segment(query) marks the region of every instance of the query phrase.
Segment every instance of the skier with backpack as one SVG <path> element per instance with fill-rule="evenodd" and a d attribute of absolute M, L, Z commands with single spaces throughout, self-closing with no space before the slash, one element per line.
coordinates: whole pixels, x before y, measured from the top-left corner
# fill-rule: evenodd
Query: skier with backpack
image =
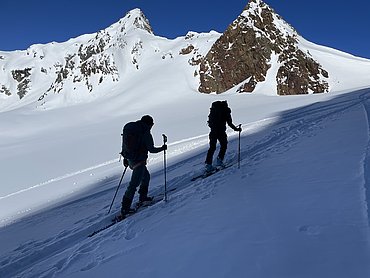
<path fill-rule="evenodd" d="M 122 199 L 121 218 L 123 218 L 134 211 L 131 206 L 137 187 L 140 185 L 139 192 L 139 204 L 153 200 L 153 198 L 148 196 L 148 190 L 150 178 L 150 174 L 146 166 L 148 156 L 148 152 L 152 153 L 156 153 L 167 150 L 167 146 L 165 143 L 160 147 L 155 147 L 152 135 L 150 132 L 154 124 L 153 117 L 146 115 L 136 122 L 129 122 L 124 126 L 122 134 L 122 150 L 121 154 L 124 158 L 123 162 L 125 167 L 128 167 L 133 170 L 130 182 Z"/>
<path fill-rule="evenodd" d="M 216 167 L 224 167 L 225 165 L 223 161 L 227 148 L 228 141 L 227 140 L 226 127 L 226 123 L 235 131 L 241 132 L 242 130 L 240 125 L 237 127 L 232 123 L 231 110 L 228 106 L 227 101 L 216 101 L 212 103 L 208 117 L 208 124 L 210 128 L 209 139 L 209 147 L 206 158 L 205 163 L 206 164 L 205 168 L 206 172 L 212 172 L 215 168 L 212 164 L 214 153 L 216 149 L 217 140 L 220 142 L 220 149 L 218 154 L 216 163 Z"/>

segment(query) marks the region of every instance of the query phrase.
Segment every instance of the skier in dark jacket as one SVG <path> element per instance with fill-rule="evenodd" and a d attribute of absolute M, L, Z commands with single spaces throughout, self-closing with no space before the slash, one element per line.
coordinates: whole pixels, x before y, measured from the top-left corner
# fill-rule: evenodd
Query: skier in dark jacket
<path fill-rule="evenodd" d="M 139 195 L 139 202 L 151 201 L 153 198 L 148 196 L 148 190 L 150 178 L 150 174 L 146 166 L 148 156 L 148 152 L 153 153 L 157 153 L 163 151 L 167 149 L 167 145 L 163 143 L 162 147 L 155 147 L 154 144 L 153 138 L 150 132 L 154 124 L 153 118 L 149 115 L 145 115 L 140 120 L 136 122 L 139 128 L 142 132 L 140 146 L 137 154 L 134 159 L 128 159 L 124 158 L 124 164 L 127 168 L 128 165 L 133 171 L 132 174 L 131 179 L 122 200 L 121 217 L 125 217 L 128 213 L 132 212 L 131 205 L 137 188 L 140 184 Z"/>
<path fill-rule="evenodd" d="M 213 157 L 216 147 L 217 141 L 221 142 L 220 143 L 220 148 L 216 162 L 216 166 L 224 166 L 224 158 L 227 148 L 228 141 L 227 140 L 226 127 L 226 123 L 235 131 L 241 132 L 241 126 L 237 127 L 232 123 L 231 110 L 228 106 L 227 101 L 216 101 L 212 103 L 212 104 L 208 118 L 208 124 L 210 128 L 209 139 L 209 148 L 205 162 L 206 166 L 206 171 L 209 172 L 215 168 L 212 165 Z"/>

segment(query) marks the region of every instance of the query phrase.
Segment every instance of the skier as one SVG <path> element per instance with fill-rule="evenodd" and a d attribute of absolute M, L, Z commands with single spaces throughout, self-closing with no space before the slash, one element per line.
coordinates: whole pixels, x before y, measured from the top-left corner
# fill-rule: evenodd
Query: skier
<path fill-rule="evenodd" d="M 216 164 L 217 167 L 225 167 L 223 160 L 227 149 L 228 140 L 227 142 L 226 126 L 226 122 L 233 130 L 240 132 L 242 131 L 241 126 L 237 127 L 232 123 L 231 110 L 228 106 L 227 101 L 216 101 L 212 103 L 212 104 L 208 118 L 208 124 L 210 128 L 209 139 L 209 149 L 206 157 L 205 164 L 206 172 L 210 172 L 215 169 L 212 164 L 214 153 L 216 149 L 217 140 L 220 142 L 220 148 L 217 159 Z"/>
<path fill-rule="evenodd" d="M 126 124 L 123 130 L 123 135 L 122 151 L 121 153 L 124 158 L 124 166 L 133 170 L 130 182 L 122 199 L 121 218 L 123 218 L 128 214 L 132 212 L 131 205 L 137 188 L 140 184 L 139 195 L 139 203 L 147 202 L 153 200 L 153 198 L 148 196 L 148 190 L 150 178 L 150 174 L 146 166 L 148 156 L 148 152 L 153 153 L 158 153 L 167 149 L 167 145 L 165 143 L 160 147 L 155 147 L 152 135 L 150 132 L 154 124 L 153 118 L 148 115 L 144 115 L 140 120 Z"/>

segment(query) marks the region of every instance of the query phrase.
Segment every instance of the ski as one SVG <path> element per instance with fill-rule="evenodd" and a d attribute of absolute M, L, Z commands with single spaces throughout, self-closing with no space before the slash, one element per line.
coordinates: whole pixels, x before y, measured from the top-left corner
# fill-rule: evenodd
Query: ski
<path fill-rule="evenodd" d="M 103 231 L 108 229 L 118 223 L 122 221 L 135 214 L 143 209 L 151 206 L 158 203 L 163 200 L 164 196 L 164 194 L 163 193 L 156 196 L 154 196 L 152 201 L 149 201 L 141 203 L 137 202 L 134 207 L 133 211 L 122 218 L 121 217 L 117 215 L 112 219 L 111 218 L 111 223 L 95 231 L 88 235 L 88 237 L 92 237 L 97 234 Z M 176 190 L 176 188 L 171 188 L 173 189 L 167 190 L 167 192 L 171 192 Z"/>
<path fill-rule="evenodd" d="M 131 213 L 126 215 L 124 218 L 120 218 L 117 214 L 112 220 L 111 218 L 111 223 L 95 231 L 88 235 L 88 237 L 92 237 L 97 234 L 105 230 L 122 221 L 135 213 L 137 212 L 135 211 Z"/>
<path fill-rule="evenodd" d="M 203 172 L 203 173 L 196 176 L 191 179 L 191 181 L 194 181 L 200 179 L 204 179 L 224 169 L 228 168 L 232 166 L 232 164 L 228 164 L 222 167 L 215 167 L 212 171 L 208 172 Z"/>

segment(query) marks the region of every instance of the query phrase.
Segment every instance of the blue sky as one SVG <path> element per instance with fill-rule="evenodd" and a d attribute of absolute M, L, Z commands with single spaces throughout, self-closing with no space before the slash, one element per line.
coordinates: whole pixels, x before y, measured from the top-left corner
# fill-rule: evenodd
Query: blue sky
<path fill-rule="evenodd" d="M 223 32 L 227 27 L 242 11 L 248 0 L 229 0 L 225 1 L 203 0 L 172 1 L 168 0 L 106 0 L 102 1 L 90 0 L 35 0 L 31 1 L 21 0 L 0 0 L 1 17 L 0 22 L 0 50 L 6 51 L 27 49 L 31 44 L 46 43 L 53 41 L 62 42 L 86 33 L 93 33 L 109 26 L 124 16 L 126 12 L 134 8 L 140 8 L 149 20 L 155 34 L 169 38 L 173 38 L 185 35 L 188 31 L 207 32 L 211 30 Z M 370 0 L 344 1 L 324 0 L 297 1 L 264 0 L 269 5 L 289 23 L 306 39 L 315 43 L 335 48 L 361 57 L 370 58 L 370 18 L 369 14 L 370 6 Z"/>

